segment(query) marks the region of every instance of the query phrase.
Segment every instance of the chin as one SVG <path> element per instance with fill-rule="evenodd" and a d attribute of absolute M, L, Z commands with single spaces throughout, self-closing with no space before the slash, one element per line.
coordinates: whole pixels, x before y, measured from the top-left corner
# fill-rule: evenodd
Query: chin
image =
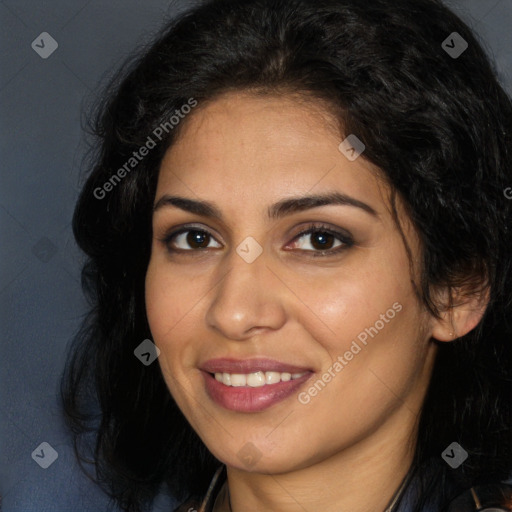
<path fill-rule="evenodd" d="M 297 453 L 297 449 L 293 447 L 287 448 L 282 446 L 268 446 L 268 440 L 266 446 L 256 441 L 244 441 L 237 443 L 228 451 L 224 450 L 214 453 L 217 458 L 227 466 L 238 470 L 252 473 L 275 474 L 282 474 L 301 469 L 309 466 L 314 463 L 312 456 L 305 453 Z"/>

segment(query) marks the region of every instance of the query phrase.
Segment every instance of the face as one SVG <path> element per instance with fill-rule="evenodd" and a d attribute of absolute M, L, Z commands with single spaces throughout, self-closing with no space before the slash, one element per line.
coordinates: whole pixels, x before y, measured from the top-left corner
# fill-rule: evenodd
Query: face
<path fill-rule="evenodd" d="M 158 361 L 170 392 L 188 420 L 213 454 L 229 466 L 250 471 L 281 472 L 307 467 L 351 448 L 378 432 L 408 432 L 421 405 L 430 376 L 433 350 L 426 332 L 427 318 L 412 289 L 409 260 L 389 205 L 389 190 L 373 165 L 338 149 L 342 140 L 334 122 L 320 103 L 295 97 L 254 96 L 247 93 L 229 93 L 196 110 L 185 121 L 180 136 L 162 160 L 155 200 L 152 251 L 146 279 L 146 308 L 153 339 L 161 352 Z M 419 261 L 419 241 L 398 203 L 399 218 L 415 262 Z"/>

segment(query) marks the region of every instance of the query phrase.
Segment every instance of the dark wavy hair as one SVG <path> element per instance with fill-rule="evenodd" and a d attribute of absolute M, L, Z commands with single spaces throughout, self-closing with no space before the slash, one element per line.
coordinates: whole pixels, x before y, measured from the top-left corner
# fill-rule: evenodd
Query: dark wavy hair
<path fill-rule="evenodd" d="M 87 258 L 82 271 L 82 284 L 91 306 L 71 346 L 61 384 L 64 413 L 74 434 L 77 456 L 95 463 L 95 479 L 124 511 L 146 511 L 163 484 L 178 498 L 203 495 L 218 463 L 194 432 L 170 395 L 157 363 L 145 367 L 134 355 L 134 349 L 151 334 L 145 311 L 144 282 L 150 256 L 152 211 L 160 162 L 187 119 L 183 120 L 100 200 L 96 193 L 174 112 L 194 97 L 199 107 L 228 91 L 247 91 L 257 94 L 305 94 L 333 108 L 346 134 L 354 133 L 367 145 L 363 157 L 380 167 L 391 187 L 393 210 L 397 224 L 396 197 L 402 201 L 422 243 L 421 278 L 416 288 L 419 299 L 435 317 L 441 313 L 431 290 L 439 285 L 471 295 L 489 287 L 491 300 L 479 325 L 457 341 L 439 344 L 430 386 L 421 412 L 413 467 L 418 467 L 456 440 L 470 455 L 460 469 L 468 485 L 509 479 L 512 469 L 511 431 L 512 349 L 511 202 L 503 192 L 512 182 L 512 102 L 499 83 L 495 68 L 471 29 L 438 0 L 212 0 L 201 3 L 167 23 L 153 42 L 126 62 L 110 81 L 92 115 L 96 152 L 73 215 L 73 233 Z M 468 42 L 467 51 L 453 59 L 441 45 L 455 31 Z"/>

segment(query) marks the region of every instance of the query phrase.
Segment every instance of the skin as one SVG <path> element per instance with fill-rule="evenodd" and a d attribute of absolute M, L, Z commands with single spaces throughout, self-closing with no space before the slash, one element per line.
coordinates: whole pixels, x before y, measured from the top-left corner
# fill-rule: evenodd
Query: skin
<path fill-rule="evenodd" d="M 410 278 L 419 279 L 418 267 L 411 276 L 407 254 L 390 212 L 389 189 L 376 167 L 361 157 L 351 162 L 337 149 L 344 137 L 322 103 L 294 96 L 260 96 L 232 91 L 196 109 L 183 123 L 179 138 L 167 152 L 161 166 L 154 204 L 166 193 L 214 203 L 222 213 L 222 220 L 199 216 L 169 205 L 154 211 L 152 252 L 146 276 L 146 308 L 154 341 L 162 352 L 158 360 L 168 388 L 186 417 L 211 452 L 228 467 L 228 482 L 232 511 L 354 511 L 383 510 L 404 477 L 412 461 L 418 415 L 429 383 L 436 351 L 432 338 L 447 342 L 475 327 L 484 309 L 461 305 L 437 320 L 427 313 L 414 294 Z M 372 326 L 397 302 L 403 307 L 308 404 L 299 403 L 297 393 L 259 413 L 241 413 L 222 408 L 208 397 L 198 366 L 213 357 L 243 358 L 265 357 L 311 369 L 316 373 L 298 391 L 306 391 L 349 349 L 353 340 L 366 328 Z M 266 208 L 281 199 L 337 191 L 371 205 L 377 216 L 352 206 L 327 205 L 269 220 Z M 313 258 L 315 235 L 296 236 L 309 222 L 322 223 L 335 230 L 350 233 L 355 244 L 339 253 Z M 187 222 L 211 234 L 205 243 L 209 249 L 194 249 L 183 236 L 166 245 L 165 234 Z M 421 249 L 418 239 L 399 201 L 399 219 L 417 267 Z M 250 235 L 264 251 L 253 263 L 246 263 L 235 250 Z M 237 453 L 250 441 L 257 462 L 249 467 Z M 335 238 L 329 248 L 342 243 Z M 182 252 L 169 253 L 169 246 Z"/>

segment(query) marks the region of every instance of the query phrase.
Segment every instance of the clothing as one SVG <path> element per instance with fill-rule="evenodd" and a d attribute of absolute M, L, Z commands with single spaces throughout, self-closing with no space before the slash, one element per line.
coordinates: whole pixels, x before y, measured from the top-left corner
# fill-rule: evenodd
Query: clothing
<path fill-rule="evenodd" d="M 468 489 L 455 471 L 448 469 L 440 457 L 427 462 L 421 471 L 431 477 L 431 486 L 426 490 L 419 490 L 419 471 L 410 472 L 403 481 L 404 487 L 403 492 L 398 492 L 398 500 L 392 499 L 392 512 L 474 512 L 487 510 L 494 512 L 512 512 L 512 485 L 501 483 L 473 487 Z M 203 500 L 188 500 L 177 508 L 173 512 L 231 512 L 227 482 L 226 466 L 222 465 L 217 470 L 213 477 L 208 490 Z"/>
<path fill-rule="evenodd" d="M 218 468 L 213 477 L 207 492 L 205 496 L 201 502 L 193 499 L 188 500 L 173 511 L 176 512 L 231 512 L 228 494 L 226 467 L 223 465 Z"/>

